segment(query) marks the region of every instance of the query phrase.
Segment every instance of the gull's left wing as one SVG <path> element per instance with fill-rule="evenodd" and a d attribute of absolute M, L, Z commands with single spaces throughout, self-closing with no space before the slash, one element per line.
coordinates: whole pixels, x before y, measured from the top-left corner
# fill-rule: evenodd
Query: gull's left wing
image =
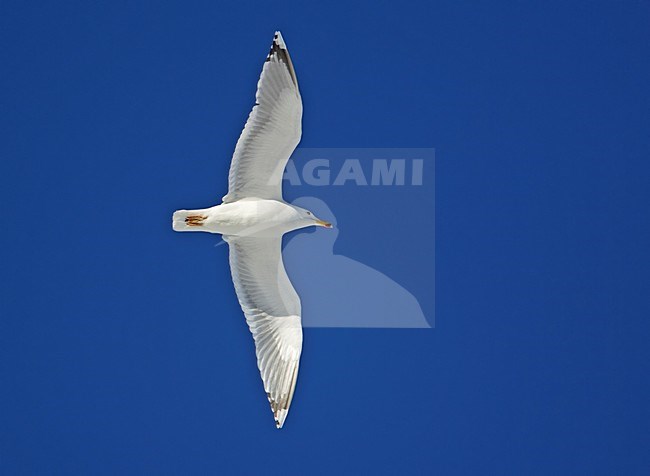
<path fill-rule="evenodd" d="M 236 146 L 229 173 L 229 187 L 228 194 L 222 198 L 224 203 L 232 202 L 247 197 L 255 197 L 265 199 L 282 199 L 282 176 L 287 162 L 300 140 L 301 136 L 302 102 L 294 69 L 287 48 L 279 31 L 275 33 L 272 46 L 263 68 L 258 84 L 255 104 Z"/>
<path fill-rule="evenodd" d="M 302 345 L 301 308 L 300 300 L 286 273 L 281 256 L 282 237 L 246 237 L 224 236 L 224 240 L 229 243 L 231 273 L 236 292 L 250 330 L 254 337 L 258 366 L 277 426 L 281 428 L 286 418 L 295 388 Z"/>

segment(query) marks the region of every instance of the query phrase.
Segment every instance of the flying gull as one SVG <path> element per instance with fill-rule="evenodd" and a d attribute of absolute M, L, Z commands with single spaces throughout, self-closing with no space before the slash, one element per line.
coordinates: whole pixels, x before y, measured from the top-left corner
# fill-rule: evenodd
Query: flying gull
<path fill-rule="evenodd" d="M 178 231 L 200 231 L 222 234 L 229 247 L 229 258 L 232 277 L 238 299 L 255 342 L 257 363 L 277 426 L 281 429 L 287 416 L 295 388 L 302 346 L 301 307 L 300 300 L 287 275 L 282 261 L 281 246 L 283 233 L 310 226 L 333 227 L 330 223 L 317 218 L 308 210 L 286 203 L 282 196 L 282 177 L 287 161 L 301 139 L 302 102 L 294 69 L 284 40 L 278 30 L 275 35 L 257 86 L 256 101 L 235 148 L 230 167 L 227 192 L 220 205 L 204 209 L 176 211 L 173 215 L 173 230 Z"/>

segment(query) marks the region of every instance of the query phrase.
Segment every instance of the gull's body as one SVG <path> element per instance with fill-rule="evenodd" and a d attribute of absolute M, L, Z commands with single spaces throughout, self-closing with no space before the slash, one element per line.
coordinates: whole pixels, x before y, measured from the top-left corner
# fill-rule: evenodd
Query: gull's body
<path fill-rule="evenodd" d="M 258 85 L 255 104 L 236 146 L 229 173 L 229 190 L 220 205 L 198 210 L 178 210 L 173 217 L 173 229 L 177 231 L 200 231 L 222 234 L 230 249 L 230 264 L 233 281 L 238 298 L 255 341 L 258 365 L 278 429 L 284 423 L 294 392 L 302 347 L 301 309 L 300 300 L 285 271 L 281 253 L 282 234 L 309 226 L 332 227 L 306 210 L 287 203 L 282 198 L 282 176 L 287 161 L 300 140 L 301 134 L 302 102 L 294 69 L 285 44 L 280 33 L 276 32 L 271 50 L 264 65 Z"/>
<path fill-rule="evenodd" d="M 245 236 L 273 236 L 316 224 L 313 216 L 308 215 L 308 211 L 279 200 L 261 199 L 253 197 L 241 199 L 235 202 L 223 204 L 205 209 L 191 210 L 179 210 L 174 215 L 173 227 L 177 231 L 202 231 L 221 234 L 232 237 Z M 189 220 L 188 217 L 197 217 Z"/>

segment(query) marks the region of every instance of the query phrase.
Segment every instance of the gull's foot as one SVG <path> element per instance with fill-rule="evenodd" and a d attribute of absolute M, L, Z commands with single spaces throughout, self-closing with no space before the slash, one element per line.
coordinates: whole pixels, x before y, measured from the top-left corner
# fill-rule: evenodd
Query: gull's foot
<path fill-rule="evenodd" d="M 198 215 L 190 215 L 185 218 L 185 222 L 187 226 L 202 226 L 204 221 L 207 217 L 206 216 Z"/>

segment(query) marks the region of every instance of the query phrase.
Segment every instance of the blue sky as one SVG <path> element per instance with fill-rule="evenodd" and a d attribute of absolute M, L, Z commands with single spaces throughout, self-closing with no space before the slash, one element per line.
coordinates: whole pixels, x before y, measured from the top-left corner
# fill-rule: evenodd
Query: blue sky
<path fill-rule="evenodd" d="M 4 474 L 334 474 L 648 474 L 649 409 L 648 192 L 650 140 L 650 5 L 647 1 L 455 2 L 161 2 L 3 2 L 0 6 L 0 200 L 4 225 L 0 250 L 0 471 Z M 275 430 L 254 362 L 252 343 L 230 281 L 226 251 L 214 236 L 173 234 L 169 220 L 174 209 L 210 206 L 225 194 L 229 158 L 251 106 L 261 65 L 275 29 L 282 30 L 295 63 L 305 107 L 302 147 L 436 148 L 435 237 L 430 217 L 386 207 L 388 220 L 346 234 L 342 222 L 335 251 L 381 270 L 431 303 L 435 288 L 435 329 L 307 329 L 297 392 L 284 430 Z M 346 215 L 363 217 L 370 196 L 358 191 Z M 435 282 L 415 257 L 432 258 L 435 247 Z"/>

